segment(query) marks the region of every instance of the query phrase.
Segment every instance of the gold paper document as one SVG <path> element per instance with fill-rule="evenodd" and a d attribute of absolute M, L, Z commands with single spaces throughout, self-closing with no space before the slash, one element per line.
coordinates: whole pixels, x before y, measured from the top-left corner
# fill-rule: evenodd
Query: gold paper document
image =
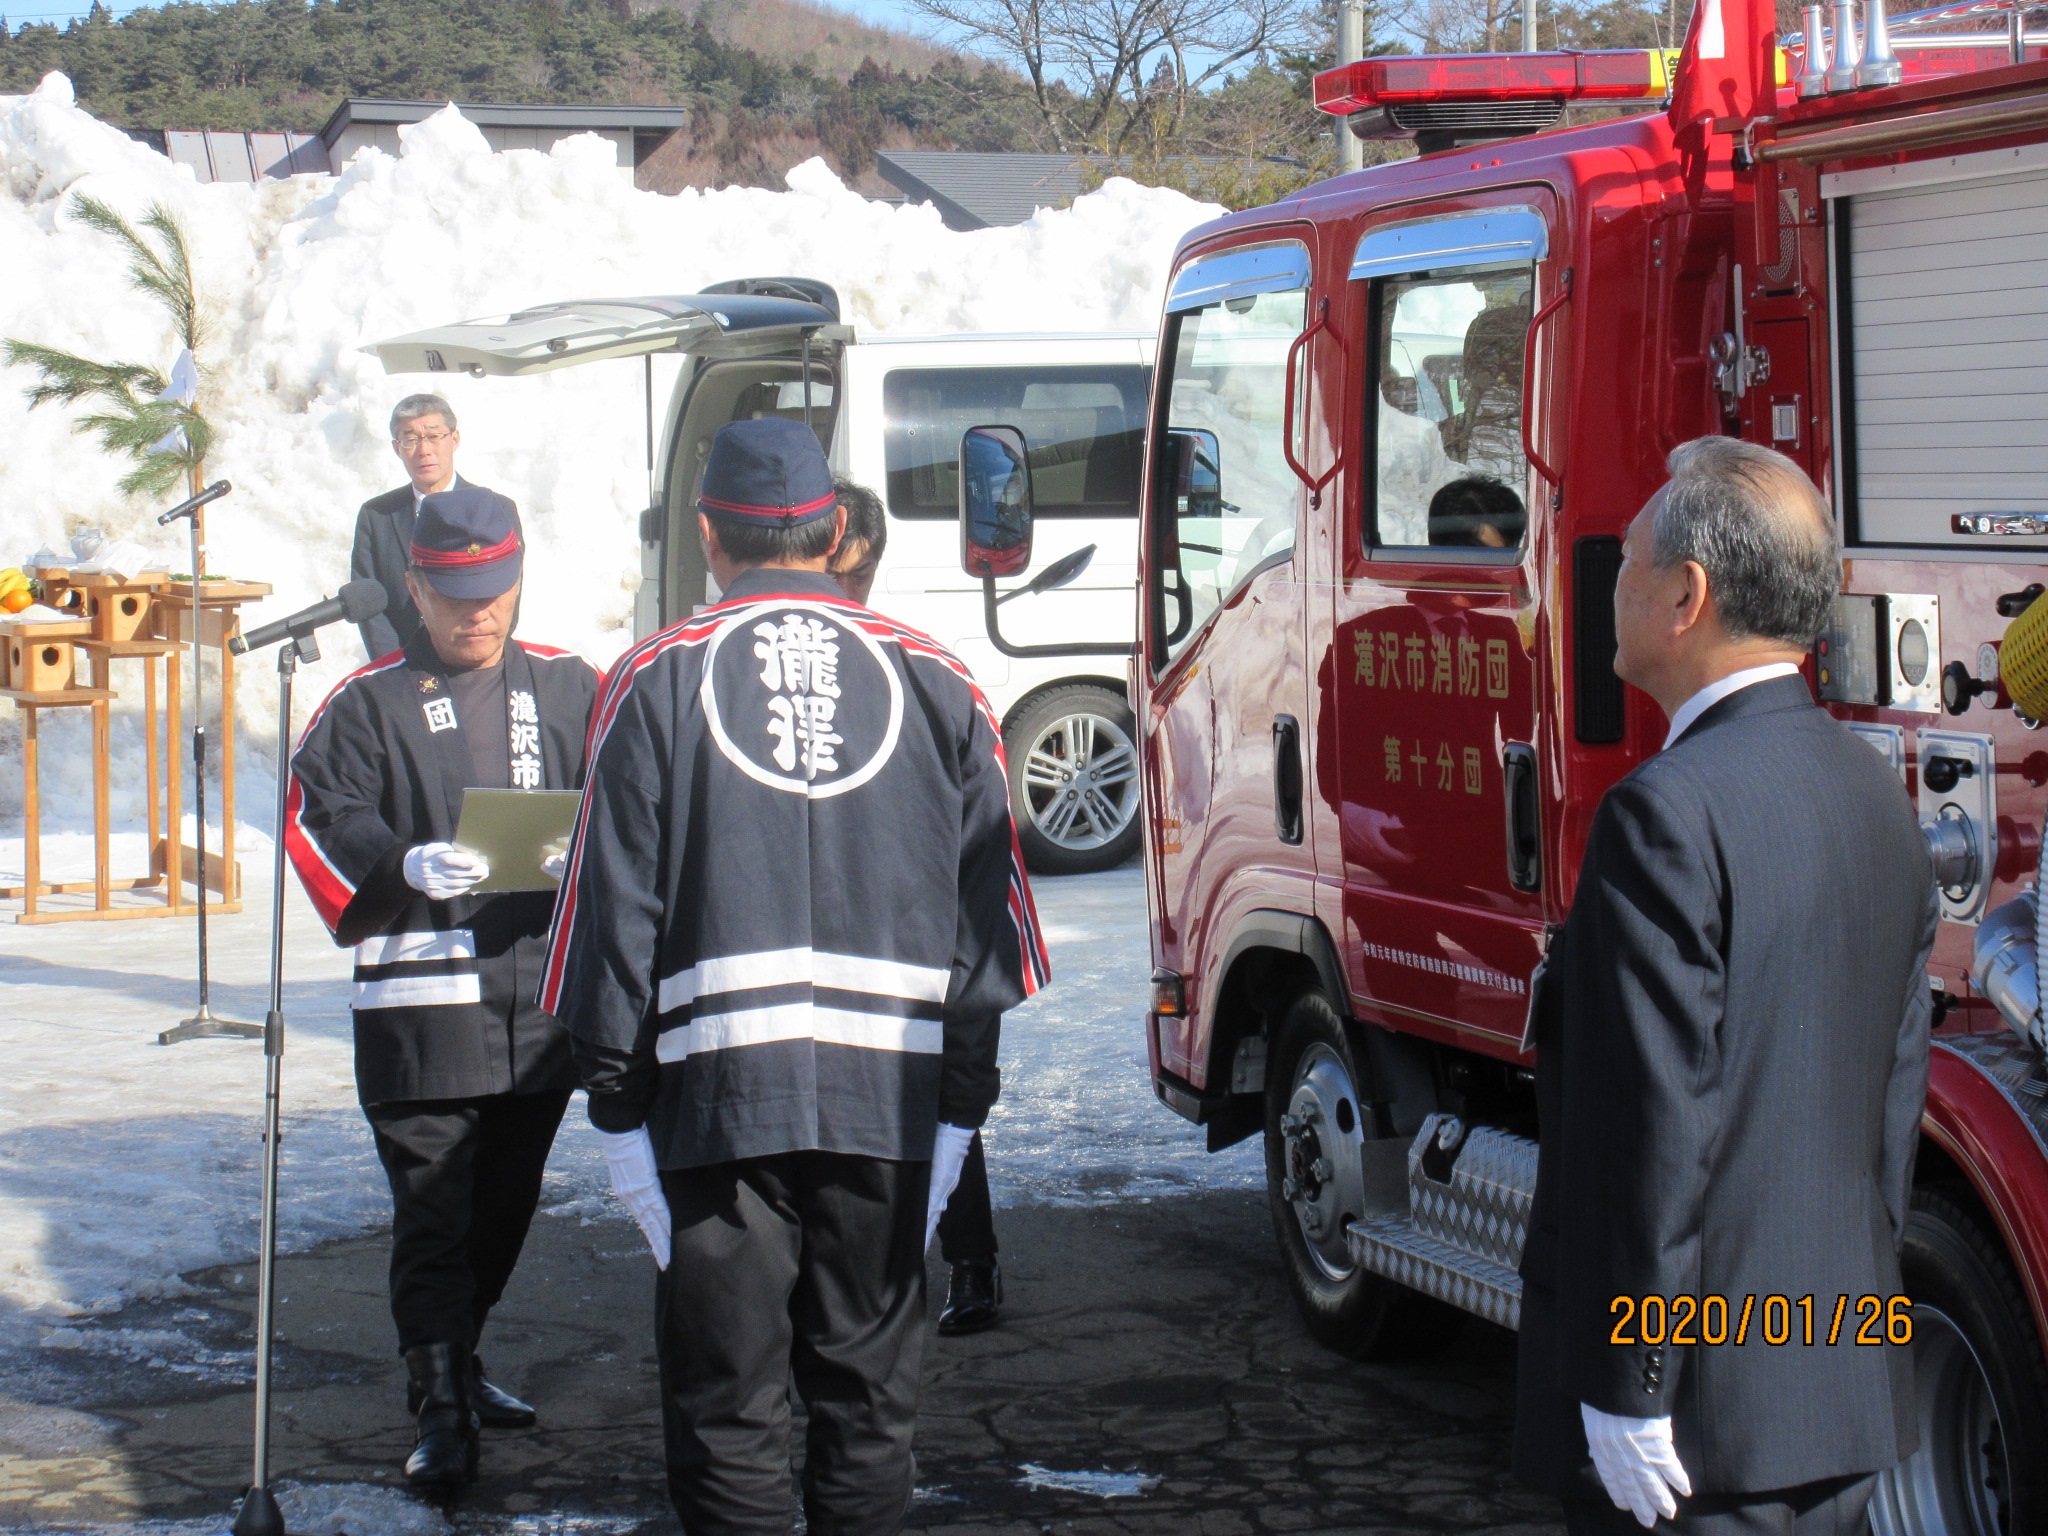
<path fill-rule="evenodd" d="M 554 890 L 557 884 L 540 867 L 551 844 L 565 843 L 571 834 L 582 798 L 580 791 L 520 791 L 469 787 L 465 789 L 455 841 L 459 846 L 483 855 L 492 867 L 489 876 L 471 889 L 475 892 Z"/>

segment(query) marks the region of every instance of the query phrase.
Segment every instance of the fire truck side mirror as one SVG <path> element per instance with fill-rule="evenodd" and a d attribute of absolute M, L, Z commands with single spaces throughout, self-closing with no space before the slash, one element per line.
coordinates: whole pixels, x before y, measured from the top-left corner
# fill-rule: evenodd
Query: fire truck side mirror
<path fill-rule="evenodd" d="M 959 513 L 963 570 L 973 577 L 1007 577 L 1019 575 L 1030 566 L 1033 540 L 1033 513 L 1028 454 L 1022 432 L 1010 426 L 970 427 L 961 437 L 959 456 Z"/>
<path fill-rule="evenodd" d="M 1174 429 L 1167 433 L 1166 463 L 1172 474 L 1172 505 L 1176 521 L 1194 518 L 1220 518 L 1223 512 L 1220 471 L 1220 445 L 1215 432 L 1196 429 Z"/>

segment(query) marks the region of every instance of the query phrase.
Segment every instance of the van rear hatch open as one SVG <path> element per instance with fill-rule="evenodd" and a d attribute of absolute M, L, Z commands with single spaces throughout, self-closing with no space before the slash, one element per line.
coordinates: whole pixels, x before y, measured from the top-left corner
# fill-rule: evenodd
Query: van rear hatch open
<path fill-rule="evenodd" d="M 837 306 L 789 296 L 714 291 L 693 295 L 595 299 L 541 304 L 509 314 L 454 323 L 372 343 L 363 349 L 379 358 L 387 373 L 466 373 L 476 376 L 527 376 L 582 363 L 671 352 L 739 356 L 759 348 L 785 345 L 804 332 L 830 340 L 850 339 L 850 328 L 840 326 Z M 834 297 L 817 284 L 822 299 Z"/>

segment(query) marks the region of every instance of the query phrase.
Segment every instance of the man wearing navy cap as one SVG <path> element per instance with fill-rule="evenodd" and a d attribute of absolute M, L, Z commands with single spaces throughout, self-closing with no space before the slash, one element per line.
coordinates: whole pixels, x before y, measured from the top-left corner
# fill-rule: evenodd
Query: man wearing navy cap
<path fill-rule="evenodd" d="M 792 1526 L 789 1382 L 809 1411 L 802 1498 L 812 1532 L 884 1536 L 901 1528 L 913 1490 L 911 1450 L 925 1309 L 924 1251 L 971 1137 L 996 1097 L 999 1018 L 1050 974 L 1011 821 L 997 725 L 964 667 L 938 644 L 847 599 L 826 569 L 846 522 L 816 437 L 799 423 L 764 418 L 727 424 L 714 439 L 699 498 L 701 534 L 723 601 L 629 651 L 608 675 L 593 723 L 589 786 L 568 863 L 540 1000 L 568 1029 L 618 1193 L 643 1227 L 657 1260 L 657 1328 L 670 1491 L 690 1536 L 786 1536 Z"/>
<path fill-rule="evenodd" d="M 461 485 L 424 497 L 411 539 L 406 583 L 422 621 L 404 648 L 347 677 L 316 712 L 293 756 L 287 846 L 302 883 L 338 943 L 356 947 L 353 1011 L 357 1086 L 395 1202 L 389 1291 L 418 1431 L 406 1475 L 420 1485 L 447 1486 L 475 1476 L 478 1426 L 531 1425 L 535 1411 L 487 1381 L 474 1349 L 488 1313 L 504 1292 L 537 1202 L 543 1167 L 576 1077 L 565 1033 L 534 1003 L 555 892 L 470 893 L 490 873 L 486 860 L 452 844 L 465 788 L 574 789 L 582 782 L 587 727 L 598 684 L 594 669 L 571 653 L 511 639 L 520 591 L 523 545 L 507 499 L 477 487 Z"/>

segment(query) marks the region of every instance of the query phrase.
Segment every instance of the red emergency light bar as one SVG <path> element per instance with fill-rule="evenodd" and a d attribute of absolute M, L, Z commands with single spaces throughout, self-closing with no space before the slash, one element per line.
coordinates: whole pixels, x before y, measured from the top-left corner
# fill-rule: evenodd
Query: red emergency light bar
<path fill-rule="evenodd" d="M 1605 50 L 1601 51 L 1375 57 L 1320 72 L 1314 76 L 1315 106 L 1338 117 L 1382 107 L 1458 101 L 1487 102 L 1654 100 L 1666 96 L 1676 50 Z"/>

